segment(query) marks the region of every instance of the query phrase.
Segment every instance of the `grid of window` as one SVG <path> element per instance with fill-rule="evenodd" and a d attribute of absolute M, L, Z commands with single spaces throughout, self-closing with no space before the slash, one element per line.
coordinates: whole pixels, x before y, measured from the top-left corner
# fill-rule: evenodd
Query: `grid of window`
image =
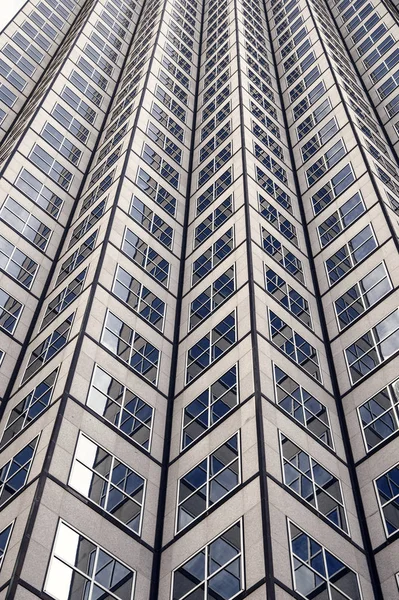
<path fill-rule="evenodd" d="M 135 577 L 135 572 L 98 545 L 62 521 L 60 521 L 57 529 L 44 587 L 44 591 L 56 600 L 63 600 L 74 595 L 77 587 L 85 593 L 88 600 L 93 600 L 97 597 L 106 597 L 118 600 L 133 600 Z M 62 575 L 62 585 L 60 585 L 60 572 Z"/>
<path fill-rule="evenodd" d="M 202 279 L 226 257 L 233 251 L 235 245 L 234 242 L 234 232 L 233 228 L 230 228 L 218 239 L 198 258 L 193 262 L 192 273 L 192 286 Z"/>
<path fill-rule="evenodd" d="M 372 306 L 388 293 L 393 288 L 384 263 L 381 263 L 348 290 L 341 297 L 336 300 L 334 304 L 340 329 L 344 328 L 360 317 L 362 313 Z"/>
<path fill-rule="evenodd" d="M 398 502 L 399 496 L 399 465 L 396 465 L 375 480 L 375 486 L 381 515 L 387 537 L 388 537 L 395 533 L 399 530 L 399 506 Z"/>
<path fill-rule="evenodd" d="M 345 350 L 345 354 L 352 383 L 356 383 L 379 365 L 383 363 L 391 356 L 399 350 L 399 309 L 396 309 L 352 344 Z"/>
<path fill-rule="evenodd" d="M 97 236 L 97 231 L 87 237 L 83 242 L 78 249 L 77 249 L 62 263 L 59 274 L 56 281 L 55 287 L 59 285 L 63 280 L 89 256 L 94 249 Z"/>
<path fill-rule="evenodd" d="M 359 419 L 362 427 L 366 449 L 370 450 L 392 435 L 399 430 L 399 378 L 387 386 L 382 389 L 358 408 Z"/>
<path fill-rule="evenodd" d="M 14 332 L 23 309 L 23 305 L 4 290 L 0 288 L 0 329 L 1 329 L 11 334 L 15 333 Z"/>
<path fill-rule="evenodd" d="M 1 569 L 4 559 L 8 546 L 10 540 L 13 527 L 13 523 L 9 525 L 4 529 L 0 532 L 0 569 Z"/>
<path fill-rule="evenodd" d="M 313 377 L 317 380 L 321 382 L 321 373 L 317 351 L 312 345 L 290 327 L 272 311 L 269 311 L 270 331 L 272 341 L 282 352 L 299 365 Z"/>
<path fill-rule="evenodd" d="M 57 196 L 54 192 L 47 187 L 38 179 L 25 169 L 22 169 L 15 182 L 15 186 L 54 218 L 58 218 L 63 204 L 63 200 Z"/>
<path fill-rule="evenodd" d="M 198 246 L 204 241 L 226 221 L 233 213 L 233 203 L 232 196 L 230 196 L 223 201 L 222 201 L 218 207 L 211 213 L 195 228 L 194 237 L 194 248 Z"/>
<path fill-rule="evenodd" d="M 322 211 L 325 207 L 332 202 L 342 193 L 356 180 L 350 164 L 347 164 L 331 180 L 326 182 L 312 197 L 312 204 L 315 215 Z"/>
<path fill-rule="evenodd" d="M 41 222 L 20 204 L 8 196 L 0 211 L 0 218 L 27 239 L 34 245 L 41 250 L 45 251 L 51 235 L 51 229 Z"/>
<path fill-rule="evenodd" d="M 279 263 L 283 268 L 301 283 L 304 284 L 304 277 L 302 263 L 295 255 L 284 246 L 283 246 L 281 242 L 262 227 L 261 230 L 262 246 L 266 253 Z"/>
<path fill-rule="evenodd" d="M 242 525 L 239 521 L 222 534 L 217 537 L 185 562 L 173 572 L 172 594 L 173 600 L 187 600 L 191 597 L 205 598 L 218 597 L 228 600 L 236 596 L 244 587 Z"/>
<path fill-rule="evenodd" d="M 346 229 L 364 213 L 366 209 L 360 192 L 358 192 L 348 200 L 336 211 L 325 220 L 318 228 L 319 237 L 321 246 L 324 247 L 339 235 L 343 231 Z"/>
<path fill-rule="evenodd" d="M 226 415 L 238 404 L 238 367 L 235 365 L 225 373 L 184 408 L 183 412 L 182 435 L 182 449 L 188 446 Z"/>
<path fill-rule="evenodd" d="M 0 236 L 0 268 L 2 269 L 26 288 L 30 289 L 39 265 L 2 236 Z"/>
<path fill-rule="evenodd" d="M 29 157 L 36 166 L 67 191 L 69 188 L 73 178 L 73 174 L 69 171 L 60 163 L 44 150 L 36 143 L 31 152 Z"/>
<path fill-rule="evenodd" d="M 321 441 L 327 445 L 333 447 L 331 430 L 327 408 L 323 404 L 276 365 L 274 365 L 274 376 L 276 387 L 276 399 L 279 406 L 293 418 L 305 427 L 311 432 Z"/>
<path fill-rule="evenodd" d="M 201 322 L 213 312 L 228 298 L 235 292 L 235 267 L 233 265 L 192 301 L 190 307 L 190 314 L 189 329 L 191 329 Z"/>
<path fill-rule="evenodd" d="M 236 315 L 233 311 L 221 321 L 208 333 L 189 349 L 187 355 L 186 382 L 187 384 L 200 374 L 203 370 L 228 351 L 232 345 L 236 342 Z"/>
<path fill-rule="evenodd" d="M 109 422 L 115 427 L 121 431 L 146 450 L 150 450 L 151 436 L 154 413 L 154 409 L 133 392 L 97 365 L 96 366 L 93 375 L 87 400 L 87 406 Z"/>
<path fill-rule="evenodd" d="M 307 326 L 312 328 L 312 323 L 308 301 L 285 281 L 277 273 L 267 266 L 265 264 L 266 291 L 270 294 L 283 306 Z"/>
<path fill-rule="evenodd" d="M 38 436 L 16 454 L 5 464 L 0 469 L 0 506 L 2 505 L 26 485 L 39 438 Z"/>
<path fill-rule="evenodd" d="M 132 218 L 148 231 L 160 242 L 167 248 L 171 249 L 173 238 L 173 228 L 169 225 L 160 217 L 146 206 L 145 203 L 135 196 L 133 196 L 130 207 L 129 213 Z"/>
<path fill-rule="evenodd" d="M 123 523 L 137 534 L 140 534 L 145 492 L 145 479 L 123 462 L 103 448 L 92 441 L 82 433 L 80 433 L 74 457 L 68 484 L 70 486 L 95 503 Z"/>
<path fill-rule="evenodd" d="M 368 225 L 363 229 L 350 240 L 329 258 L 325 263 L 330 285 L 342 278 L 360 262 L 364 260 L 377 246 L 377 242 L 371 225 Z"/>
<path fill-rule="evenodd" d="M 0 446 L 4 446 L 11 439 L 24 429 L 44 411 L 50 403 L 52 396 L 55 383 L 57 377 L 58 369 L 55 369 L 17 404 L 10 413 L 0 442 Z"/>
<path fill-rule="evenodd" d="M 50 323 L 74 301 L 83 290 L 84 283 L 87 271 L 87 268 L 82 271 L 58 294 L 54 298 L 47 306 L 46 309 L 41 326 L 41 330 L 45 328 Z"/>
<path fill-rule="evenodd" d="M 22 383 L 31 377 L 56 355 L 67 343 L 71 330 L 74 316 L 73 312 L 69 317 L 59 324 L 55 330 L 48 336 L 32 351 L 22 380 Z"/>
<path fill-rule="evenodd" d="M 142 155 L 143 160 L 157 172 L 163 178 L 171 185 L 177 190 L 179 186 L 179 178 L 180 176 L 177 170 L 173 168 L 170 164 L 152 149 L 148 144 L 144 144 Z"/>
<path fill-rule="evenodd" d="M 115 315 L 108 311 L 101 336 L 101 343 L 124 362 L 125 362 L 135 371 L 152 383 L 156 385 L 160 360 L 160 352 L 154 346 Z"/>
<path fill-rule="evenodd" d="M 165 303 L 152 292 L 120 266 L 118 265 L 116 270 L 113 288 L 113 293 L 137 313 L 144 319 L 152 324 L 162 332 L 163 328 L 166 307 Z"/>
<path fill-rule="evenodd" d="M 259 205 L 259 209 L 262 215 L 269 222 L 287 239 L 295 245 L 299 246 L 296 228 L 290 221 L 262 196 L 259 193 L 258 197 Z"/>
<path fill-rule="evenodd" d="M 304 597 L 310 600 L 321 593 L 328 594 L 328 598 L 344 598 L 348 600 L 361 600 L 362 598 L 357 574 L 323 546 L 291 522 L 289 527 L 294 585 L 294 589 Z"/>
<path fill-rule="evenodd" d="M 292 490 L 338 527 L 347 533 L 348 529 L 340 481 L 311 456 L 300 448 L 284 435 L 280 433 L 281 452 L 283 468 L 284 483 Z"/>
<path fill-rule="evenodd" d="M 159 204 L 163 209 L 171 215 L 174 216 L 176 211 L 176 198 L 175 198 L 153 178 L 142 169 L 139 167 L 136 183 L 139 188 L 155 202 Z"/>
<path fill-rule="evenodd" d="M 241 483 L 239 437 L 238 433 L 236 433 L 187 473 L 179 479 L 178 486 L 177 521 L 176 530 L 180 531 L 195 520 L 207 510 Z"/>
<path fill-rule="evenodd" d="M 50 123 L 46 123 L 41 133 L 41 137 L 45 139 L 48 143 L 73 164 L 78 165 L 82 152 L 82 151 L 69 140 L 52 125 Z"/>
<path fill-rule="evenodd" d="M 130 229 L 126 228 L 124 238 L 122 244 L 122 250 L 130 259 L 149 273 L 152 277 L 165 286 L 167 286 L 169 277 L 170 265 L 165 259 L 143 241 L 134 233 Z"/>
<path fill-rule="evenodd" d="M 89 136 L 89 131 L 79 120 L 74 117 L 60 104 L 56 103 L 51 113 L 54 118 L 63 126 L 69 131 L 80 141 L 85 144 L 88 140 Z"/>

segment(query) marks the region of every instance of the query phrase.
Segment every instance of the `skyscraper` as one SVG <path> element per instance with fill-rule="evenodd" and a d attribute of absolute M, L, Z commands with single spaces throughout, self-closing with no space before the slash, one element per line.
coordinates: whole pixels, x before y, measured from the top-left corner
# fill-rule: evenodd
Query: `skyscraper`
<path fill-rule="evenodd" d="M 0 600 L 224 600 L 237 599 L 389 600 L 399 597 L 399 15 L 396 2 L 386 0 L 29 0 L 0 34 L 0 394 Z"/>

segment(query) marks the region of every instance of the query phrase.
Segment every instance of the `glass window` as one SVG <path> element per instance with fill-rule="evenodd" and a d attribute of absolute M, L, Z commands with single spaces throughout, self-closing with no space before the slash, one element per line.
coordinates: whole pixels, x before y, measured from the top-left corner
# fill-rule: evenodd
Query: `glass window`
<path fill-rule="evenodd" d="M 296 228 L 290 221 L 262 196 L 259 193 L 258 197 L 260 213 L 264 216 L 266 220 L 272 224 L 280 233 L 296 246 L 299 246 Z"/>
<path fill-rule="evenodd" d="M 222 534 L 217 537 L 185 562 L 173 572 L 172 594 L 173 600 L 184 600 L 195 597 L 202 599 L 215 597 L 229 600 L 233 598 L 244 589 L 244 578 L 242 548 L 242 528 L 240 520 Z"/>
<path fill-rule="evenodd" d="M 146 271 L 155 279 L 160 283 L 167 287 L 169 278 L 170 264 L 159 254 L 144 242 L 134 233 L 130 229 L 126 228 L 124 238 L 122 244 L 122 251 L 135 263 Z"/>
<path fill-rule="evenodd" d="M 193 262 L 192 273 L 192 285 L 194 285 L 202 279 L 226 257 L 233 251 L 235 245 L 234 240 L 234 232 L 233 228 L 230 228 L 218 239 L 200 256 Z"/>
<path fill-rule="evenodd" d="M 66 169 L 63 165 L 53 158 L 49 153 L 44 150 L 36 143 L 31 152 L 29 157 L 35 165 L 63 188 L 63 189 L 68 190 L 72 181 L 73 177 L 72 173 Z"/>
<path fill-rule="evenodd" d="M 4 290 L 0 288 L 0 328 L 9 333 L 13 334 L 17 325 L 19 319 L 22 313 L 23 305 Z"/>
<path fill-rule="evenodd" d="M 57 600 L 63 600 L 73 597 L 78 589 L 85 594 L 85 600 L 94 600 L 102 597 L 114 598 L 118 600 L 132 600 L 135 580 L 135 572 L 99 546 L 77 531 L 62 521 L 60 521 L 57 530 L 44 587 L 45 592 Z"/>
<path fill-rule="evenodd" d="M 340 233 L 346 229 L 366 211 L 365 206 L 360 192 L 358 192 L 338 208 L 339 209 L 326 219 L 318 228 L 321 247 L 325 246 L 338 236 Z"/>
<path fill-rule="evenodd" d="M 58 369 L 56 369 L 42 381 L 15 406 L 10 413 L 1 439 L 0 446 L 4 446 L 11 439 L 24 429 L 44 411 L 50 403 L 55 383 L 57 377 Z"/>
<path fill-rule="evenodd" d="M 184 129 L 165 112 L 159 105 L 154 102 L 152 106 L 151 112 L 152 116 L 156 119 L 173 135 L 181 142 L 184 140 Z"/>
<path fill-rule="evenodd" d="M 144 501 L 146 480 L 123 462 L 80 432 L 75 452 L 68 484 L 84 496 L 88 498 L 123 523 L 140 536 Z"/>
<path fill-rule="evenodd" d="M 346 155 L 346 150 L 342 140 L 339 140 L 322 156 L 306 170 L 306 175 L 309 188 L 320 178 L 339 161 L 342 157 Z"/>
<path fill-rule="evenodd" d="M 40 329 L 42 330 L 50 323 L 73 302 L 78 295 L 82 292 L 87 271 L 87 268 L 78 274 L 75 278 L 70 281 L 66 287 L 49 302 L 46 309 Z"/>
<path fill-rule="evenodd" d="M 4 529 L 0 532 L 0 569 L 1 569 L 4 559 L 8 546 L 12 531 L 14 522 L 10 524 Z"/>
<path fill-rule="evenodd" d="M 157 127 L 151 122 L 149 122 L 147 128 L 147 133 L 148 137 L 154 141 L 160 148 L 178 164 L 180 164 L 182 156 L 182 151 L 178 145 L 172 140 L 167 136 Z"/>
<path fill-rule="evenodd" d="M 101 343 L 124 362 L 128 363 L 131 368 L 156 386 L 160 359 L 160 352 L 154 346 L 115 315 L 108 311 L 103 328 L 101 339 Z"/>
<path fill-rule="evenodd" d="M 376 303 L 392 289 L 392 285 L 385 266 L 384 261 L 356 283 L 339 298 L 334 303 L 335 309 L 337 316 L 339 328 L 342 329 L 360 317 L 362 313 Z"/>
<path fill-rule="evenodd" d="M 240 462 L 239 433 L 237 433 L 229 439 L 182 477 L 178 480 L 178 498 L 176 531 L 180 531 L 195 520 L 202 514 L 241 483 Z"/>
<path fill-rule="evenodd" d="M 388 537 L 397 532 L 399 528 L 399 508 L 398 504 L 399 492 L 399 465 L 395 465 L 395 466 L 375 480 L 375 484 L 380 511 L 384 526 L 386 535 Z"/>
<path fill-rule="evenodd" d="M 154 409 L 129 389 L 97 365 L 96 364 L 86 404 L 98 414 L 141 446 L 147 450 L 150 450 L 151 436 L 154 413 Z"/>
<path fill-rule="evenodd" d="M 85 144 L 87 143 L 89 136 L 89 131 L 79 120 L 75 118 L 60 104 L 56 103 L 53 109 L 51 114 L 57 121 L 74 135 L 80 141 Z"/>
<path fill-rule="evenodd" d="M 325 263 L 330 285 L 331 285 L 343 277 L 359 263 L 365 259 L 377 246 L 377 242 L 371 225 L 368 225 L 357 234 L 347 243 L 329 258 Z"/>
<path fill-rule="evenodd" d="M 399 430 L 399 378 L 387 386 L 382 389 L 358 408 L 359 417 L 363 432 L 366 449 L 370 450 L 392 435 Z"/>
<path fill-rule="evenodd" d="M 199 172 L 198 179 L 198 187 L 200 187 L 208 181 L 231 157 L 231 144 L 229 143 L 212 158 L 210 162 Z"/>
<path fill-rule="evenodd" d="M 91 124 L 93 124 L 95 120 L 96 116 L 96 112 L 77 94 L 73 90 L 66 85 L 61 94 L 61 98 L 65 100 L 67 104 L 77 111 L 81 116 Z"/>
<path fill-rule="evenodd" d="M 212 204 L 231 184 L 233 180 L 232 175 L 232 170 L 233 169 L 229 168 L 208 188 L 197 198 L 196 203 L 196 216 L 197 216 Z"/>
<path fill-rule="evenodd" d="M 8 197 L 4 203 L 0 211 L 0 218 L 20 233 L 33 244 L 41 250 L 45 250 L 49 241 L 52 232 L 50 228 L 40 221 L 21 205 L 10 197 Z"/>
<path fill-rule="evenodd" d="M 304 277 L 302 263 L 294 254 L 281 244 L 281 242 L 262 227 L 261 230 L 261 240 L 264 251 L 280 264 L 285 270 L 297 279 L 300 283 L 304 284 Z"/>
<path fill-rule="evenodd" d="M 4 61 L 0 57 L 0 73 L 13 87 L 22 92 L 26 85 L 26 80 L 22 77 Z"/>
<path fill-rule="evenodd" d="M 129 211 L 130 216 L 144 228 L 148 231 L 160 242 L 166 247 L 170 249 L 172 248 L 173 236 L 173 228 L 155 213 L 147 207 L 145 203 L 141 201 L 138 197 L 133 196 Z"/>
<path fill-rule="evenodd" d="M 359 585 L 357 573 L 352 570 L 334 555 L 290 521 L 289 525 L 294 587 L 295 591 L 310 600 L 316 596 L 322 594 L 332 598 L 345 598 L 349 600 L 361 600 L 362 596 Z"/>
<path fill-rule="evenodd" d="M 73 70 L 69 77 L 69 79 L 74 86 L 98 107 L 102 104 L 103 96 L 76 71 Z"/>
<path fill-rule="evenodd" d="M 303 323 L 310 328 L 313 329 L 309 305 L 308 301 L 285 281 L 275 272 L 265 264 L 266 291 L 270 294 L 285 308 L 299 319 Z"/>
<path fill-rule="evenodd" d="M 235 267 L 233 265 L 192 301 L 190 308 L 190 315 L 189 330 L 196 326 L 213 312 L 228 298 L 235 292 Z"/>
<path fill-rule="evenodd" d="M 131 308 L 135 311 L 144 319 L 152 324 L 158 329 L 162 331 L 163 327 L 166 308 L 165 303 L 152 292 L 120 266 L 118 265 L 116 270 L 113 288 L 113 293 Z"/>
<path fill-rule="evenodd" d="M 148 144 L 144 144 L 142 155 L 143 160 L 151 167 L 174 188 L 177 189 L 179 188 L 179 172 L 175 169 L 149 146 Z"/>
<path fill-rule="evenodd" d="M 13 278 L 26 288 L 30 290 L 33 280 L 38 269 L 38 264 L 31 259 L 25 254 L 3 237 L 0 235 L 0 268 L 2 269 Z"/>
<path fill-rule="evenodd" d="M 256 177 L 257 181 L 261 187 L 285 209 L 292 214 L 292 210 L 291 199 L 286 192 L 279 187 L 272 178 L 271 178 L 259 168 L 256 166 Z"/>
<path fill-rule="evenodd" d="M 340 481 L 311 456 L 300 448 L 284 435 L 280 433 L 281 452 L 283 467 L 284 484 L 292 490 L 338 527 L 348 534 L 348 529 Z"/>
<path fill-rule="evenodd" d="M 183 411 L 182 438 L 182 449 L 188 446 L 215 424 L 238 404 L 238 365 L 234 366 L 185 407 Z"/>
<path fill-rule="evenodd" d="M 49 144 L 74 165 L 78 165 L 83 152 L 54 127 L 50 123 L 46 123 L 41 133 L 41 135 Z"/>
<path fill-rule="evenodd" d="M 58 218 L 64 201 L 59 197 L 30 173 L 26 169 L 22 169 L 15 182 L 15 186 L 54 218 Z"/>
<path fill-rule="evenodd" d="M 148 196 L 157 203 L 168 213 L 174 217 L 176 210 L 176 200 L 166 189 L 161 186 L 159 182 L 144 171 L 143 169 L 139 168 L 136 183 L 139 188 Z"/>
<path fill-rule="evenodd" d="M 227 220 L 233 213 L 233 205 L 232 203 L 233 197 L 229 196 L 211 213 L 195 228 L 194 237 L 194 248 L 198 247 L 203 242 Z"/>
<path fill-rule="evenodd" d="M 298 364 L 313 377 L 317 380 L 321 382 L 321 372 L 319 363 L 317 350 L 283 321 L 273 312 L 269 310 L 271 340 L 285 355 Z"/>
<path fill-rule="evenodd" d="M 6 44 L 2 49 L 2 53 L 8 58 L 26 74 L 30 77 L 32 76 L 36 69 L 36 67 L 16 50 L 11 44 Z M 0 63 L 0 71 L 2 66 Z"/>
<path fill-rule="evenodd" d="M 203 370 L 215 361 L 219 357 L 227 352 L 236 341 L 236 317 L 235 312 L 232 312 L 221 321 L 207 334 L 202 338 L 187 351 L 186 385 L 200 374 Z"/>
<path fill-rule="evenodd" d="M 332 435 L 328 413 L 328 409 L 319 401 L 280 368 L 274 364 L 274 376 L 276 388 L 276 398 L 278 405 L 292 417 L 310 431 L 321 441 L 333 449 Z"/>
<path fill-rule="evenodd" d="M 31 354 L 21 383 L 23 383 L 32 376 L 56 355 L 67 344 L 71 330 L 74 316 L 73 312 L 69 317 L 62 322 L 57 327 L 51 334 L 44 339 L 42 343 L 33 350 Z"/>
<path fill-rule="evenodd" d="M 399 309 L 398 308 L 352 344 L 345 350 L 345 354 L 349 370 L 350 377 L 353 384 L 357 382 L 374 369 L 380 364 L 384 363 L 387 359 L 399 350 Z"/>
<path fill-rule="evenodd" d="M 59 285 L 68 275 L 72 273 L 74 269 L 78 267 L 93 251 L 95 247 L 95 244 L 98 232 L 96 231 L 84 240 L 84 241 L 62 264 L 55 285 L 55 287 Z"/>
<path fill-rule="evenodd" d="M 312 197 L 312 201 L 314 213 L 316 215 L 348 188 L 355 180 L 351 165 L 349 164 L 342 169 L 329 181 L 324 184 Z"/>
<path fill-rule="evenodd" d="M 0 506 L 2 505 L 26 485 L 39 437 L 36 437 L 16 454 L 5 464 L 0 469 Z"/>

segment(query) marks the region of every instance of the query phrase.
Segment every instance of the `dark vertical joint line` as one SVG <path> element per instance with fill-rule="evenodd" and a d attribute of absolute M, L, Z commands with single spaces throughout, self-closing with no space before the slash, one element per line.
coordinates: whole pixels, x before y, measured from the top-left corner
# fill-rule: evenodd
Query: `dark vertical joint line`
<path fill-rule="evenodd" d="M 260 369 L 256 316 L 254 276 L 252 254 L 251 217 L 248 182 L 247 177 L 248 172 L 246 154 L 243 88 L 240 41 L 239 36 L 237 0 L 234 0 L 236 45 L 237 49 L 239 106 L 240 114 L 241 143 L 242 163 L 243 171 L 242 175 L 243 183 L 247 255 L 249 304 L 252 350 L 255 400 L 257 441 L 257 450 L 259 466 L 259 474 L 263 539 L 264 564 L 267 596 L 268 600 L 274 600 L 276 596 L 274 581 L 274 572 L 270 515 L 269 506 L 269 495 L 268 486 L 263 420 L 263 408 L 261 388 Z M 266 21 L 266 10 L 264 6 L 265 19 Z"/>
<path fill-rule="evenodd" d="M 187 173 L 187 183 L 182 238 L 181 261 L 180 261 L 176 302 L 175 323 L 174 327 L 168 398 L 166 411 L 164 441 L 156 523 L 154 541 L 154 550 L 149 600 L 159 600 L 159 589 L 165 509 L 172 433 L 174 400 L 175 396 L 175 386 L 178 362 L 179 339 L 182 309 L 185 262 L 188 233 L 190 199 L 191 195 L 194 154 L 197 122 L 199 88 L 201 67 L 202 45 L 205 11 L 205 0 L 202 0 L 202 10 L 199 41 L 198 46 L 198 55 L 196 81 L 194 96 L 193 117 L 191 132 L 190 155 Z"/>
<path fill-rule="evenodd" d="M 326 359 L 328 364 L 342 437 L 350 480 L 357 512 L 359 526 L 364 547 L 375 600 L 383 600 L 382 590 L 368 529 L 356 470 L 341 396 L 334 362 L 329 340 L 328 330 L 324 313 L 312 250 L 300 188 L 291 143 L 288 146 L 293 168 L 293 175 L 297 192 L 299 208 L 302 218 L 304 235 L 316 300 L 326 355 Z M 354 126 L 344 99 L 322 37 L 312 11 L 307 0 L 306 5 L 326 58 L 335 85 L 345 111 L 346 116 L 351 127 L 365 163 L 367 165 L 357 132 Z M 288 123 L 285 111 L 284 112 L 284 121 L 289 135 Z M 279 78 L 277 78 L 279 88 L 281 89 Z M 382 198 L 377 194 L 380 200 Z"/>
<path fill-rule="evenodd" d="M 67 387 L 69 389 L 84 337 L 84 326 L 82 325 L 74 352 L 54 425 L 48 445 L 44 461 L 22 538 L 5 600 L 14 600 L 29 544 L 43 495 L 44 489 L 65 411 L 68 398 Z M 87 167 L 85 176 L 82 182 L 66 226 L 55 257 L 40 300 L 33 319 L 31 327 L 26 339 L 26 347 L 28 346 L 30 337 L 47 291 L 63 245 L 79 201 L 81 193 L 85 184 L 109 114 L 123 76 L 126 63 L 130 55 L 130 51 L 135 40 L 135 35 L 142 16 L 145 0 L 143 0 L 143 4 L 135 26 L 132 35 L 122 66 L 101 127 Z M 86 324 L 91 308 L 92 297 L 88 298 L 83 321 Z M 14 373 L 15 379 L 18 373 L 19 366 Z M 18 360 L 22 362 L 22 351 Z M 1 409 L 4 413 L 5 402 Z M 92 290 L 96 287 L 93 281 Z"/>

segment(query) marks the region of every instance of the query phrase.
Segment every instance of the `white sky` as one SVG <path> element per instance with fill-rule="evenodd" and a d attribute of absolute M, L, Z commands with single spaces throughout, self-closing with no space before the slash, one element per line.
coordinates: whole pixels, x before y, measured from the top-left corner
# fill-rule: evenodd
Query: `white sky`
<path fill-rule="evenodd" d="M 25 2 L 27 0 L 0 0 L 0 31 L 6 25 L 19 9 Z"/>

